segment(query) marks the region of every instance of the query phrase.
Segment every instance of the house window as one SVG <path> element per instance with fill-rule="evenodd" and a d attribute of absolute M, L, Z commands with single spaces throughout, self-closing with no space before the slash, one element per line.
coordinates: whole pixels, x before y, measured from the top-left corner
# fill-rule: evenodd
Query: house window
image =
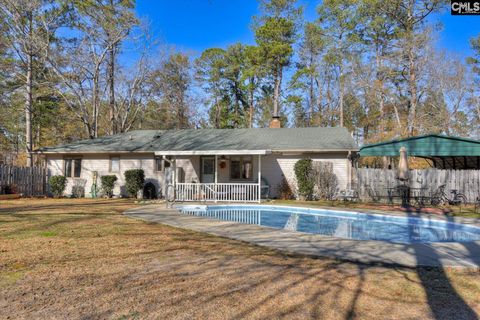
<path fill-rule="evenodd" d="M 161 172 L 165 171 L 165 169 L 170 167 L 171 163 L 170 162 L 165 160 L 161 158 L 157 158 L 156 157 L 155 162 L 156 171 L 160 171 Z M 170 160 L 168 157 L 166 158 Z"/>
<path fill-rule="evenodd" d="M 120 172 L 120 157 L 111 157 L 110 160 L 110 172 Z"/>
<path fill-rule="evenodd" d="M 230 163 L 230 178 L 233 180 L 251 180 L 253 176 L 253 162 L 251 156 L 232 156 Z"/>
<path fill-rule="evenodd" d="M 65 177 L 80 177 L 81 175 L 81 159 L 64 159 L 64 171 Z"/>

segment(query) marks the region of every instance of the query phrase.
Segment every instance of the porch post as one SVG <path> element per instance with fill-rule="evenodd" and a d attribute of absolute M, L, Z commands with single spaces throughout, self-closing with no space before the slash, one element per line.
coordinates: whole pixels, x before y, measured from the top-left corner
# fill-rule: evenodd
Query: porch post
<path fill-rule="evenodd" d="M 218 174 L 218 157 L 216 153 L 215 156 L 215 177 L 214 194 L 214 202 L 217 203 L 217 192 Z"/>
<path fill-rule="evenodd" d="M 260 204 L 261 200 L 261 156 L 259 153 L 258 158 L 258 201 Z"/>
<path fill-rule="evenodd" d="M 177 179 L 176 164 L 176 156 L 174 156 L 173 159 L 173 168 L 172 177 L 174 188 L 176 188 Z"/>
<path fill-rule="evenodd" d="M 176 201 L 178 196 L 177 193 L 177 188 L 176 181 L 177 177 L 176 170 L 176 156 L 173 156 L 172 158 L 173 162 L 173 166 L 172 179 L 173 187 L 174 201 Z"/>

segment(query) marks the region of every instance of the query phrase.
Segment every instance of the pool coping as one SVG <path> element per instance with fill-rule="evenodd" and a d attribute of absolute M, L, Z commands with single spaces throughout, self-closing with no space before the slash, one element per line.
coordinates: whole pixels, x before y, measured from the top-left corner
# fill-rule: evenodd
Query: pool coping
<path fill-rule="evenodd" d="M 227 221 L 223 221 L 188 215 L 180 215 L 178 209 L 173 208 L 169 209 L 164 205 L 147 205 L 125 211 L 124 215 L 148 221 L 160 223 L 179 228 L 192 230 L 218 236 L 225 237 L 296 254 L 331 258 L 368 264 L 394 265 L 408 267 L 428 266 L 433 267 L 455 267 L 480 268 L 480 241 L 457 243 L 427 243 L 401 244 L 382 241 L 366 240 L 353 240 L 272 228 Z M 480 226 L 480 219 L 457 217 L 444 217 L 433 214 L 415 213 L 416 217 L 440 220 L 476 226 Z M 388 212 L 377 210 L 371 210 L 335 208 L 337 210 L 409 217 L 407 212 Z M 313 207 L 319 209 L 334 209 L 326 207 Z M 204 203 L 188 203 L 194 205 L 204 205 Z M 268 204 L 266 205 L 283 206 L 279 204 Z M 296 207 L 313 208 L 301 205 Z M 287 207 L 295 207 L 291 205 L 283 205 Z"/>

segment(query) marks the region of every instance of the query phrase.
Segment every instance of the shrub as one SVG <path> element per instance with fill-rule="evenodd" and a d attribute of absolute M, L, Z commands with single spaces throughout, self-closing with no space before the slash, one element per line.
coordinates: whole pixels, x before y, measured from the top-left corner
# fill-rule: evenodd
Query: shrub
<path fill-rule="evenodd" d="M 145 178 L 144 171 L 141 169 L 133 169 L 125 171 L 126 189 L 126 191 L 132 196 L 137 197 L 138 191 L 142 190 L 143 188 Z"/>
<path fill-rule="evenodd" d="M 65 177 L 61 175 L 57 175 L 55 176 L 51 176 L 49 179 L 49 183 L 50 189 L 54 197 L 61 197 L 66 187 L 66 183 L 67 181 L 66 177 Z"/>
<path fill-rule="evenodd" d="M 312 167 L 312 160 L 307 158 L 308 159 L 304 159 L 298 160 L 295 164 L 294 169 L 297 182 L 298 193 L 301 200 L 311 200 L 313 195 L 314 187 L 314 177 Z"/>
<path fill-rule="evenodd" d="M 17 194 L 17 189 L 15 185 L 13 184 L 9 185 L 6 185 L 4 188 L 3 192 L 6 194 Z"/>
<path fill-rule="evenodd" d="M 317 194 L 320 199 L 332 200 L 335 195 L 337 190 L 338 182 L 337 176 L 333 172 L 333 162 L 319 162 L 313 162 L 313 170 L 315 179 L 315 183 L 317 188 Z"/>
<path fill-rule="evenodd" d="M 72 189 L 72 197 L 75 198 L 81 198 L 85 196 L 85 190 L 86 180 L 84 179 L 74 179 Z"/>
<path fill-rule="evenodd" d="M 114 185 L 117 180 L 117 176 L 115 175 L 108 175 L 104 176 L 101 176 L 100 181 L 101 179 L 101 185 L 102 191 L 106 197 L 110 198 L 114 195 L 113 194 Z"/>
<path fill-rule="evenodd" d="M 290 184 L 284 175 L 282 173 L 282 180 L 280 184 L 278 185 L 277 190 L 278 195 L 280 199 L 285 200 L 289 200 L 294 198 L 294 194 L 290 185 Z"/>

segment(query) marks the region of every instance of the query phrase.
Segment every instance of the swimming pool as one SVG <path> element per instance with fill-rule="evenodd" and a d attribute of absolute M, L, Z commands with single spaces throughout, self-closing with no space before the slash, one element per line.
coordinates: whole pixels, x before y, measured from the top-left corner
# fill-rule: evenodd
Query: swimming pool
<path fill-rule="evenodd" d="M 247 224 L 253 224 L 280 229 L 349 239 L 364 240 L 376 240 L 400 243 L 464 242 L 480 240 L 480 228 L 473 226 L 438 220 L 415 217 L 405 217 L 344 211 L 278 206 L 256 205 L 215 205 L 209 206 L 185 205 L 178 207 L 181 214 L 191 215 L 220 220 L 232 221 Z"/>

